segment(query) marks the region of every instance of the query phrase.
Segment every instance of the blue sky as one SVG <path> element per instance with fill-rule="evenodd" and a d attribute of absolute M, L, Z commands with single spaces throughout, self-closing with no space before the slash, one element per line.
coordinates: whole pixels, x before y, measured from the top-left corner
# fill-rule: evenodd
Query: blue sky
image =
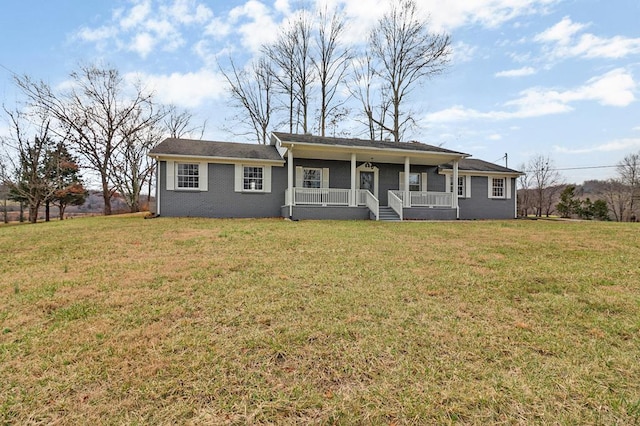
<path fill-rule="evenodd" d="M 421 125 L 408 138 L 461 151 L 494 163 L 508 153 L 510 167 L 516 168 L 538 154 L 549 156 L 561 170 L 567 183 L 615 176 L 615 168 L 600 167 L 614 165 L 628 154 L 640 151 L 640 106 L 638 101 L 640 70 L 640 2 L 634 0 L 418 0 L 422 14 L 430 15 L 432 29 L 449 32 L 453 39 L 453 63 L 446 74 L 430 81 L 414 93 L 411 102 Z M 207 120 L 206 139 L 252 142 L 229 134 L 221 129 L 233 114 L 215 60 L 232 57 L 240 64 L 250 59 L 262 42 L 274 38 L 281 23 L 295 11 L 297 0 L 249 0 L 221 1 L 189 0 L 124 0 L 102 1 L 59 0 L 23 0 L 4 2 L 0 22 L 0 101 L 10 107 L 21 100 L 12 83 L 11 73 L 26 74 L 55 86 L 63 84 L 68 74 L 80 63 L 100 61 L 117 67 L 126 77 L 139 76 L 156 92 L 160 100 L 191 109 L 198 120 Z M 322 0 L 322 4 L 342 5 L 349 20 L 347 37 L 357 46 L 388 3 L 380 0 Z M 363 136 L 362 129 L 352 125 L 346 129 L 355 137 Z M 0 133 L 6 132 L 6 123 L 0 123 Z"/>

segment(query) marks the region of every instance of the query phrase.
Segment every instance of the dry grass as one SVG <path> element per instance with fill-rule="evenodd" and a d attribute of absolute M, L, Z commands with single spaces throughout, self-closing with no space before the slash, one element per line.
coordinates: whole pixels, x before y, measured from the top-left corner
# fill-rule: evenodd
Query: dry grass
<path fill-rule="evenodd" d="M 556 423 L 563 424 L 631 424 L 640 422 L 640 228 L 631 224 L 530 221 L 434 223 L 317 222 L 270 220 L 143 219 L 135 215 L 0 228 L 2 252 L 0 295 L 0 423 L 43 424 L 237 424 L 274 423 L 295 424 Z"/>

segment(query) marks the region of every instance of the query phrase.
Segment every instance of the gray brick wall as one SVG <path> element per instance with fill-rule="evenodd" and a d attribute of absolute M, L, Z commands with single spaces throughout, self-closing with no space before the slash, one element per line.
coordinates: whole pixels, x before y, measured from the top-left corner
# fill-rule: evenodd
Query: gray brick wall
<path fill-rule="evenodd" d="M 162 216 L 226 218 L 231 217 L 245 218 L 256 217 L 280 217 L 280 207 L 284 204 L 284 194 L 287 184 L 287 172 L 286 167 L 272 166 L 272 193 L 243 193 L 234 191 L 235 168 L 233 164 L 208 164 L 208 192 L 176 190 L 170 191 L 166 190 L 166 161 L 160 161 L 160 184 L 161 192 L 160 196 L 161 208 L 160 212 Z"/>
<path fill-rule="evenodd" d="M 460 215 L 460 219 L 513 219 L 515 215 L 516 189 L 516 183 L 515 179 L 511 178 L 511 199 L 492 199 L 488 198 L 488 183 L 489 179 L 486 177 L 479 177 L 473 176 L 471 179 L 471 199 L 459 199 Z"/>

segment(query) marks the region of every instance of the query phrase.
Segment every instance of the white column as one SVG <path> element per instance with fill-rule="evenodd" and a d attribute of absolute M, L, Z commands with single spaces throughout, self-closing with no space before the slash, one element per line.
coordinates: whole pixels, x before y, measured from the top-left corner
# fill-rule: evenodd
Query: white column
<path fill-rule="evenodd" d="M 405 190 L 404 199 L 404 207 L 410 207 L 411 205 L 409 181 L 410 183 L 410 158 L 407 156 L 404 163 L 404 186 Z"/>
<path fill-rule="evenodd" d="M 161 186 L 160 165 L 160 161 L 156 156 L 156 210 L 156 215 L 160 216 L 160 200 Z"/>
<path fill-rule="evenodd" d="M 356 154 L 352 152 L 351 157 L 351 195 L 350 206 L 357 206 L 358 202 L 358 196 L 356 186 Z"/>
<path fill-rule="evenodd" d="M 453 160 L 453 173 L 452 180 L 453 178 L 452 193 L 452 207 L 456 209 L 456 218 L 459 219 L 459 214 L 458 191 L 458 160 Z"/>
<path fill-rule="evenodd" d="M 294 177 L 294 159 L 292 150 L 293 146 L 290 146 L 287 151 L 288 180 L 289 209 L 289 216 L 292 217 L 292 207 L 294 204 L 294 193 L 293 189 Z"/>

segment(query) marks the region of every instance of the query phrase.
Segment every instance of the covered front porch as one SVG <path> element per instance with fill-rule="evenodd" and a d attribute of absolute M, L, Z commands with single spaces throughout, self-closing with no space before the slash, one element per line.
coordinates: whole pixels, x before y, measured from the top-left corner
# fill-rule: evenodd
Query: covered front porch
<path fill-rule="evenodd" d="M 427 145 L 415 143 L 399 143 L 345 140 L 345 144 L 325 144 L 323 138 L 298 136 L 299 140 L 282 140 L 276 137 L 275 144 L 287 161 L 287 185 L 282 213 L 283 217 L 323 219 L 327 218 L 344 219 L 369 219 L 378 220 L 391 217 L 395 220 L 414 219 L 457 219 L 459 210 L 457 194 L 446 187 L 444 177 L 437 174 L 437 166 L 446 163 L 453 164 L 453 181 L 457 181 L 458 161 L 467 155 Z M 356 146 L 348 145 L 361 143 Z"/>
<path fill-rule="evenodd" d="M 378 198 L 368 189 L 358 189 L 354 190 L 338 188 L 303 188 L 293 187 L 293 200 L 291 200 L 289 189 L 285 193 L 285 207 L 293 206 L 292 212 L 304 213 L 305 218 L 312 216 L 316 218 L 332 217 L 369 218 L 378 221 L 381 217 L 381 208 L 388 207 L 397 215 L 397 220 L 410 219 L 455 219 L 457 210 L 454 204 L 454 196 L 451 192 L 389 190 L 386 197 L 387 201 L 386 206 L 381 204 Z M 435 209 L 441 211 L 429 211 Z"/>

